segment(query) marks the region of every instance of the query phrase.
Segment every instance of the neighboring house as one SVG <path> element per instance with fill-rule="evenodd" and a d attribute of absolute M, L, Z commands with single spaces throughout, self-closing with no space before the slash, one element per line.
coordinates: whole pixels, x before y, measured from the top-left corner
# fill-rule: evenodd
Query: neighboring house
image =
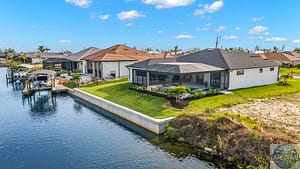
<path fill-rule="evenodd" d="M 61 54 L 50 53 L 42 52 L 44 53 L 36 52 L 28 52 L 30 53 L 25 53 L 27 58 L 27 62 L 29 63 L 36 64 L 40 64 L 44 61 L 43 60 L 50 58 L 56 58 L 65 56 Z"/>
<path fill-rule="evenodd" d="M 300 64 L 300 58 L 294 56 L 286 53 L 268 52 L 264 52 L 266 53 L 261 53 L 257 54 L 257 56 L 265 60 L 268 60 L 273 61 L 279 64 L 284 65 L 294 66 L 298 64 Z"/>
<path fill-rule="evenodd" d="M 5 64 L 6 62 L 6 55 L 4 53 L 0 52 L 0 64 Z"/>
<path fill-rule="evenodd" d="M 100 49 L 93 47 L 89 47 L 89 48 L 82 50 L 76 53 L 74 53 L 69 56 L 68 55 L 68 59 L 74 62 L 76 62 L 76 68 L 83 71 L 84 73 L 85 71 L 83 69 L 87 70 L 86 69 L 87 65 L 83 63 L 87 63 L 81 60 L 81 59 L 96 52 L 100 51 Z"/>
<path fill-rule="evenodd" d="M 68 58 L 68 56 L 56 56 L 58 57 L 53 57 L 45 59 L 42 63 L 43 65 L 43 69 L 53 69 L 57 71 L 62 70 L 71 70 L 69 71 L 77 70 L 77 62 L 73 61 Z"/>
<path fill-rule="evenodd" d="M 179 57 L 175 59 L 150 59 L 127 66 L 129 69 L 130 75 L 129 81 L 136 84 L 145 85 L 158 85 L 162 84 L 175 85 L 183 85 L 195 88 L 219 88 L 223 90 L 230 90 L 264 85 L 277 83 L 279 70 L 279 65 L 273 62 L 264 60 L 263 59 L 250 57 L 249 54 L 241 51 L 227 51 L 220 49 L 207 49 Z"/>
<path fill-rule="evenodd" d="M 294 56 L 298 58 L 300 58 L 300 53 L 296 52 L 284 52 L 284 53 Z"/>
<path fill-rule="evenodd" d="M 166 54 L 159 53 L 150 53 L 143 51 L 138 50 L 128 47 L 124 45 L 115 45 L 108 48 L 94 53 L 90 55 L 84 57 L 80 60 L 83 60 L 83 73 L 90 74 L 95 78 L 104 79 L 115 78 L 128 77 L 129 73 L 126 66 L 137 62 L 152 58 L 162 58 L 166 56 Z"/>

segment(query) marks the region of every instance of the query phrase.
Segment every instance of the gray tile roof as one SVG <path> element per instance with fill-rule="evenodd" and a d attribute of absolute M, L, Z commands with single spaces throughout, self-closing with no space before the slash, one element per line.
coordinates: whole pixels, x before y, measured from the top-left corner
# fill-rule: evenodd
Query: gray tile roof
<path fill-rule="evenodd" d="M 82 50 L 76 53 L 72 54 L 69 56 L 68 55 L 68 59 L 74 61 L 78 61 L 82 58 L 86 56 L 90 55 L 96 52 L 100 51 L 100 49 L 93 47 L 89 47 L 89 48 Z"/>
<path fill-rule="evenodd" d="M 144 68 L 140 68 L 140 69 L 154 72 L 171 73 L 178 74 L 193 73 L 202 72 L 206 72 L 221 71 L 225 69 L 201 63 L 193 63 L 175 62 L 170 62 L 168 63 L 161 63 L 149 65 Z"/>
<path fill-rule="evenodd" d="M 176 58 L 155 58 L 153 59 L 149 59 L 139 62 L 129 65 L 126 67 L 142 68 L 144 68 L 148 66 L 149 65 L 151 65 L 161 63 L 176 62 Z"/>
<path fill-rule="evenodd" d="M 202 63 L 226 69 L 245 69 L 250 68 L 265 67 L 269 67 L 278 66 L 278 64 L 271 61 L 264 60 L 259 58 L 250 57 L 250 55 L 249 54 L 242 51 L 228 51 L 221 49 L 207 49 L 197 52 L 183 56 L 177 58 L 177 62 L 187 62 L 198 63 Z"/>

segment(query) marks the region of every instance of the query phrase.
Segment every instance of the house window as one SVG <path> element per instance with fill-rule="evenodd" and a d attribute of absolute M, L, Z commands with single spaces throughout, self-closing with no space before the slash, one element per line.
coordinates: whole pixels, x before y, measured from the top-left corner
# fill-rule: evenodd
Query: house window
<path fill-rule="evenodd" d="M 259 71 L 259 73 L 263 73 L 263 68 L 260 68 Z"/>
<path fill-rule="evenodd" d="M 236 75 L 244 75 L 244 70 L 243 69 L 241 70 L 237 70 Z"/>
<path fill-rule="evenodd" d="M 274 71 L 274 67 L 272 67 L 271 66 L 270 71 Z"/>

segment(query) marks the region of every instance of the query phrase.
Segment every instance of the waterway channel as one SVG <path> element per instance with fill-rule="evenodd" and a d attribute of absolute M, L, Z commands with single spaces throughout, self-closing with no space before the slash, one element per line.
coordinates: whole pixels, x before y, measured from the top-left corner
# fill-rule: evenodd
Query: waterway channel
<path fill-rule="evenodd" d="M 20 90 L 16 90 L 12 85 L 7 85 L 5 77 L 6 68 L 0 68 L 0 168 L 5 169 L 111 169 L 198 169 L 206 169 L 215 168 L 211 163 L 200 160 L 193 156 L 181 156 L 176 153 L 167 150 L 157 145 L 154 140 L 159 140 L 156 136 L 142 129 L 127 123 L 122 120 L 112 116 L 103 110 L 100 110 L 64 94 L 53 96 L 47 92 L 36 93 L 33 97 L 23 98 Z"/>

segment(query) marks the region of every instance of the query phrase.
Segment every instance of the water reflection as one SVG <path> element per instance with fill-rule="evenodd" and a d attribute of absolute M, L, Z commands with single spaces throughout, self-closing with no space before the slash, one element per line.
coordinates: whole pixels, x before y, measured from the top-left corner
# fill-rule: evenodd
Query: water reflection
<path fill-rule="evenodd" d="M 51 92 L 44 91 L 42 92 L 38 92 L 30 96 L 23 97 L 23 106 L 27 101 L 27 103 L 30 108 L 30 115 L 33 117 L 48 117 L 54 115 L 56 112 L 57 103 L 56 102 L 56 96 L 51 94 Z"/>

